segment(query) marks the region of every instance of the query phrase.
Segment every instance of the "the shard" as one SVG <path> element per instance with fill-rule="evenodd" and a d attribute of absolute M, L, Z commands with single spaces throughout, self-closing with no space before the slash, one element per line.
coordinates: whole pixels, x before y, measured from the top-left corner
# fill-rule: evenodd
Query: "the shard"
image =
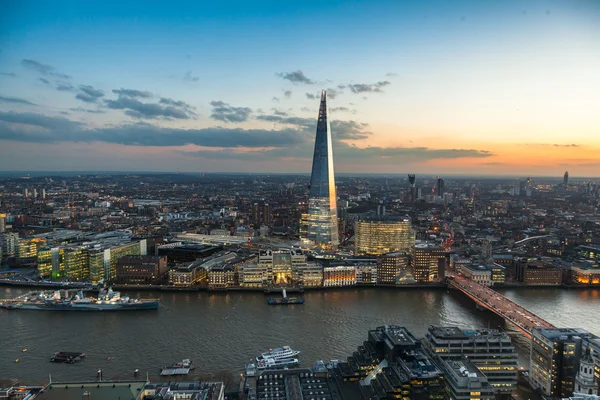
<path fill-rule="evenodd" d="M 331 131 L 327 115 L 326 92 L 322 91 L 317 126 L 309 194 L 307 241 L 312 245 L 327 249 L 335 249 L 338 245 L 338 234 L 337 201 L 334 172 Z"/>

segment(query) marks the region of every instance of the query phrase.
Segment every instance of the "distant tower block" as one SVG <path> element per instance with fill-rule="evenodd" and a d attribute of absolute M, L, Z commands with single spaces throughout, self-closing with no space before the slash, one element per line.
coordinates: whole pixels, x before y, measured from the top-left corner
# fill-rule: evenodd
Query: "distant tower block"
<path fill-rule="evenodd" d="M 567 187 L 568 185 L 569 175 L 567 170 L 564 174 L 564 186 Z"/>

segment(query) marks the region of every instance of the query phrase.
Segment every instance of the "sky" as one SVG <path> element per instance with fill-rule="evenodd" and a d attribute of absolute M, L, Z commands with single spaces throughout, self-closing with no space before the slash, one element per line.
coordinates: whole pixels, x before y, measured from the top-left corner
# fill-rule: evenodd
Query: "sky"
<path fill-rule="evenodd" d="M 386 173 L 561 176 L 566 169 L 572 177 L 600 177 L 600 0 L 349 1 L 267 1 L 115 2 L 6 0 L 0 15 L 0 171 L 112 171 L 310 173 L 320 90 L 327 90 L 336 173 Z"/>

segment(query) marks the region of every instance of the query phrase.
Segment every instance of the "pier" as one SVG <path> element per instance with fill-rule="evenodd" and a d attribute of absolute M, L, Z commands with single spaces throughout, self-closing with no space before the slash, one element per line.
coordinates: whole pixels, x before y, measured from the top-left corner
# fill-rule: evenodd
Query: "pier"
<path fill-rule="evenodd" d="M 531 339 L 533 329 L 538 327 L 549 328 L 554 328 L 555 326 L 497 292 L 492 289 L 460 276 L 454 276 L 449 279 L 449 287 L 458 290 L 469 297 L 479 306 L 489 310 L 500 316 L 513 325 L 520 331 Z"/>

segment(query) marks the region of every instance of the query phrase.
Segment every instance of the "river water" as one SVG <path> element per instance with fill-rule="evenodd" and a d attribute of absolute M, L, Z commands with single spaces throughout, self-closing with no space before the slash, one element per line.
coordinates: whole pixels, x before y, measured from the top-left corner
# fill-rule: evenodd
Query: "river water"
<path fill-rule="evenodd" d="M 397 324 L 405 326 L 417 337 L 422 337 L 430 325 L 455 325 L 467 328 L 504 327 L 504 321 L 490 312 L 477 310 L 473 302 L 460 293 L 441 290 L 371 288 L 308 292 L 304 294 L 305 304 L 290 306 L 268 306 L 264 294 L 251 292 L 217 293 L 196 292 L 180 293 L 127 293 L 131 296 L 159 298 L 164 307 L 156 311 L 112 312 L 67 312 L 0 310 L 0 378 L 17 379 L 31 383 L 45 383 L 50 373 L 53 380 L 95 380 L 98 369 L 102 369 L 104 378 L 132 379 L 134 369 L 139 369 L 142 375 L 158 376 L 160 367 L 190 357 L 197 366 L 195 375 L 227 370 L 239 373 L 247 362 L 260 353 L 276 346 L 287 345 L 302 351 L 300 357 L 302 365 L 309 366 L 316 360 L 344 359 L 366 339 L 368 330 L 384 324 Z M 600 290 L 526 289 L 505 289 L 502 293 L 555 325 L 563 327 L 583 327 L 599 335 Z M 88 356 L 83 362 L 70 365 L 49 363 L 50 356 L 56 351 L 82 351 Z M 12 298 L 25 293 L 23 289 L 0 287 L 0 298 Z M 523 347 L 520 361 L 527 367 L 528 352 Z"/>

